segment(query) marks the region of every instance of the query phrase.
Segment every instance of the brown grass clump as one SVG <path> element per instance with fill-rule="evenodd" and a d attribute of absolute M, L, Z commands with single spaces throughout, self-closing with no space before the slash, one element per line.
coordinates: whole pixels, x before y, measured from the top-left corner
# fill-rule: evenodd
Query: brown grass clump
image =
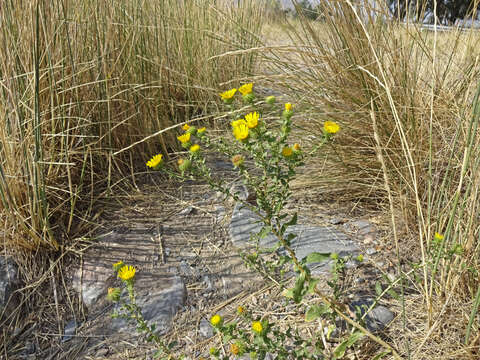
<path fill-rule="evenodd" d="M 109 187 L 115 174 L 131 166 L 135 159 L 149 157 L 151 153 L 175 147 L 175 134 L 171 132 L 159 135 L 114 158 L 112 154 L 157 131 L 184 121 L 204 110 L 217 95 L 219 85 L 249 71 L 254 63 L 254 54 L 223 57 L 215 56 L 233 49 L 255 46 L 262 12 L 253 0 L 236 7 L 220 2 L 215 6 L 207 1 L 137 1 L 123 0 L 114 2 L 65 1 L 33 2 L 12 1 L 3 5 L 0 17 L 0 45 L 3 50 L 0 62 L 0 140 L 0 217 L 4 226 L 4 245 L 33 250 L 40 245 L 57 250 L 62 239 L 79 232 L 92 216 L 94 195 Z"/>

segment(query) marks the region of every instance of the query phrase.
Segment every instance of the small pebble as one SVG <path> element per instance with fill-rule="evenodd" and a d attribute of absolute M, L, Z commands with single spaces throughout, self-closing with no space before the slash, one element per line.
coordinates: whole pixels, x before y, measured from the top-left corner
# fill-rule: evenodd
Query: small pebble
<path fill-rule="evenodd" d="M 366 250 L 366 254 L 369 255 L 373 255 L 377 253 L 377 250 L 374 248 L 370 248 Z"/>

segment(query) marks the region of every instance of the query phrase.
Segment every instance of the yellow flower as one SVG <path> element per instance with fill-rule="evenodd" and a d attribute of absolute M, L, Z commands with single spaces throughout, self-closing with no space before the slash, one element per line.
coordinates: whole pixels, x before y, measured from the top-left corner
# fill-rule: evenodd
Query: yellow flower
<path fill-rule="evenodd" d="M 178 136 L 177 139 L 183 144 L 188 143 L 190 140 L 191 134 L 189 133 L 185 133 L 185 134 Z"/>
<path fill-rule="evenodd" d="M 197 130 L 197 136 L 201 137 L 202 136 L 203 136 L 206 130 L 206 129 L 207 128 L 203 127 Z"/>
<path fill-rule="evenodd" d="M 293 152 L 292 148 L 288 147 L 284 147 L 282 151 L 282 155 L 285 157 L 289 157 L 292 156 Z"/>
<path fill-rule="evenodd" d="M 296 151 L 300 151 L 301 148 L 299 144 L 297 143 L 296 142 L 293 146 L 293 150 Z"/>
<path fill-rule="evenodd" d="M 234 88 L 233 89 L 226 91 L 220 94 L 221 98 L 224 100 L 231 100 L 235 94 L 237 90 L 238 89 Z"/>
<path fill-rule="evenodd" d="M 182 127 L 182 128 L 184 131 L 188 131 L 190 127 L 188 124 L 184 124 Z"/>
<path fill-rule="evenodd" d="M 160 154 L 158 154 L 154 156 L 146 163 L 147 166 L 151 168 L 155 168 L 159 167 L 162 163 L 163 161 L 162 156 L 164 155 Z"/>
<path fill-rule="evenodd" d="M 198 144 L 194 144 L 196 145 L 192 145 L 190 148 L 190 152 L 192 153 L 195 153 L 199 151 L 200 150 L 200 146 Z"/>
<path fill-rule="evenodd" d="M 290 103 L 285 103 L 285 110 L 288 111 L 292 111 L 293 105 Z"/>
<path fill-rule="evenodd" d="M 234 355 L 238 355 L 240 351 L 240 347 L 236 344 L 234 343 L 230 345 L 230 352 Z"/>
<path fill-rule="evenodd" d="M 435 239 L 439 241 L 442 241 L 444 239 L 444 235 L 440 234 L 441 233 L 436 232 L 434 236 Z"/>
<path fill-rule="evenodd" d="M 261 333 L 263 329 L 262 323 L 259 321 L 254 321 L 252 324 L 252 330 L 257 333 Z"/>
<path fill-rule="evenodd" d="M 123 280 L 126 281 L 133 279 L 135 275 L 136 269 L 134 268 L 136 267 L 124 265 L 118 272 L 118 277 Z"/>
<path fill-rule="evenodd" d="M 258 124 L 259 114 L 256 112 L 252 112 L 254 113 L 250 113 L 245 116 L 245 120 L 247 124 L 248 128 L 253 129 L 251 128 L 255 128 Z"/>
<path fill-rule="evenodd" d="M 231 122 L 232 129 L 233 128 L 240 125 L 241 124 L 245 123 L 247 122 L 243 119 L 238 119 Z"/>
<path fill-rule="evenodd" d="M 340 126 L 336 123 L 332 121 L 326 121 L 324 124 L 324 128 L 325 132 L 329 134 L 333 134 L 337 133 L 340 129 Z"/>
<path fill-rule="evenodd" d="M 222 317 L 220 315 L 216 314 L 215 315 L 211 317 L 210 321 L 211 325 L 215 327 L 221 324 L 222 320 Z"/>
<path fill-rule="evenodd" d="M 248 136 L 249 132 L 247 124 L 244 120 L 239 120 L 240 122 L 236 124 L 237 125 L 233 127 L 233 134 L 237 140 L 241 141 L 246 139 Z"/>
<path fill-rule="evenodd" d="M 246 95 L 252 92 L 253 84 L 254 83 L 248 83 L 243 85 L 238 89 L 242 95 Z"/>
<path fill-rule="evenodd" d="M 240 315 L 241 315 L 245 312 L 245 308 L 242 306 L 238 306 L 237 309 L 237 314 Z"/>

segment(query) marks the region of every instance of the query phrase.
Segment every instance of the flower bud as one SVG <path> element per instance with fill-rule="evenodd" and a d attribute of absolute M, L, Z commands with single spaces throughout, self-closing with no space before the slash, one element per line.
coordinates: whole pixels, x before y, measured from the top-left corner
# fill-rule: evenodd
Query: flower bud
<path fill-rule="evenodd" d="M 238 154 L 239 155 L 234 155 L 231 160 L 233 165 L 236 167 L 238 167 L 242 166 L 244 162 L 244 158 L 243 156 Z"/>
<path fill-rule="evenodd" d="M 118 288 L 108 288 L 107 299 L 112 302 L 118 302 L 120 298 L 121 290 Z"/>
<path fill-rule="evenodd" d="M 187 159 L 179 159 L 178 161 L 178 165 L 180 170 L 182 173 L 189 170 L 191 167 L 191 161 Z"/>
<path fill-rule="evenodd" d="M 272 95 L 273 96 L 269 96 L 265 98 L 265 102 L 268 104 L 273 105 L 276 101 L 276 97 Z"/>
<path fill-rule="evenodd" d="M 253 93 L 250 93 L 243 95 L 242 98 L 244 102 L 249 104 L 253 103 L 253 102 L 255 98 L 254 94 Z"/>
<path fill-rule="evenodd" d="M 194 126 L 190 126 L 188 130 L 185 132 L 191 134 L 191 135 L 195 135 L 197 131 L 197 128 Z"/>

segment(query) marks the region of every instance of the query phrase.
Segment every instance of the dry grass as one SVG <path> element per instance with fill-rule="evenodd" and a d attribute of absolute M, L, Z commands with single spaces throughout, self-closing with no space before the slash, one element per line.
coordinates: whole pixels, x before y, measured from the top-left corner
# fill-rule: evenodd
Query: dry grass
<path fill-rule="evenodd" d="M 478 98 L 480 63 L 479 33 L 453 31 L 442 33 L 423 31 L 414 25 L 407 26 L 390 22 L 374 21 L 365 22 L 349 1 L 335 1 L 324 5 L 325 22 L 315 23 L 305 20 L 289 26 L 290 46 L 272 50 L 265 63 L 271 65 L 270 72 L 276 74 L 277 84 L 295 93 L 300 107 L 309 114 L 307 120 L 300 122 L 314 143 L 321 140 L 321 128 L 325 120 L 336 120 L 343 129 L 332 146 L 325 149 L 317 163 L 311 162 L 308 173 L 300 182 L 332 197 L 366 202 L 377 207 L 388 208 L 394 230 L 391 241 L 397 250 L 398 264 L 404 264 L 401 247 L 413 248 L 420 281 L 415 286 L 420 295 L 408 309 L 416 308 L 426 315 L 422 317 L 400 317 L 397 329 L 404 335 L 399 346 L 408 358 L 426 358 L 424 348 L 435 345 L 444 358 L 473 358 L 478 350 L 476 310 L 478 306 L 479 235 L 480 221 L 478 217 L 479 149 L 478 123 L 480 114 Z M 444 233 L 445 239 L 437 244 L 433 243 L 434 232 Z M 408 267 L 398 266 L 397 274 L 405 274 Z M 456 319 L 454 328 L 449 326 L 453 315 Z M 401 306 L 401 313 L 413 314 Z M 435 339 L 443 339 L 441 346 Z M 451 333 L 443 331 L 448 326 Z"/>
<path fill-rule="evenodd" d="M 156 152 L 175 148 L 175 131 L 164 133 L 114 157 L 113 153 L 157 131 L 188 120 L 215 103 L 219 85 L 248 73 L 253 65 L 255 54 L 220 57 L 214 57 L 230 50 L 255 46 L 262 14 L 255 1 L 245 1 L 238 9 L 220 1 L 216 6 L 207 1 L 137 1 L 123 0 L 114 2 L 66 1 L 32 2 L 11 1 L 3 5 L 0 17 L 0 45 L 3 50 L 0 62 L 0 140 L 0 214 L 4 229 L 2 246 L 17 247 L 33 250 L 40 246 L 56 250 L 67 237 L 91 225 L 94 197 L 101 191 L 107 191 L 114 176 L 127 177 L 135 160 L 144 159 Z"/>

